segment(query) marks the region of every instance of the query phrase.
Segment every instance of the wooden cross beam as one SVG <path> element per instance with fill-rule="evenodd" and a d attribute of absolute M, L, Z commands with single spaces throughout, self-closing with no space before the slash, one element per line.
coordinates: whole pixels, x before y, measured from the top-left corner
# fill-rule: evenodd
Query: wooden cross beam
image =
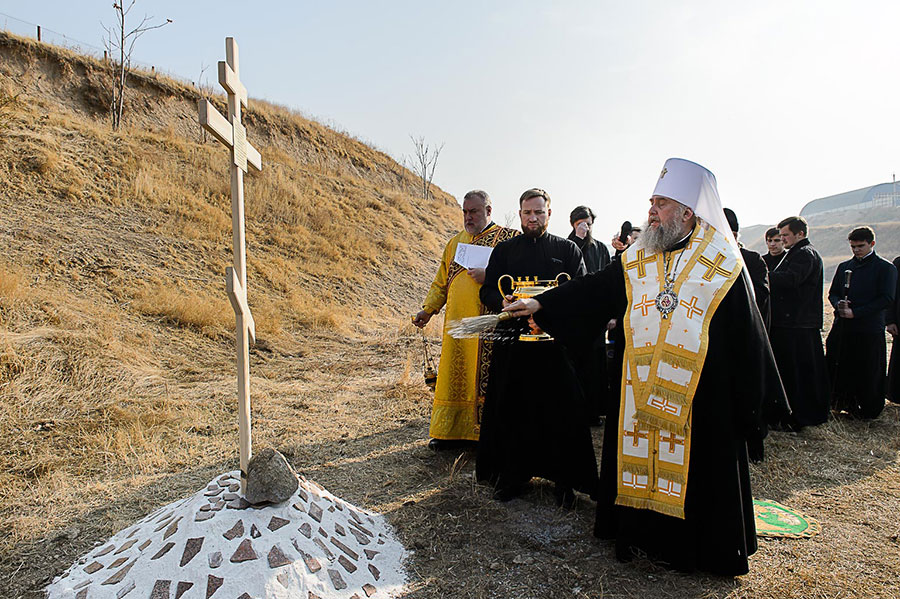
<path fill-rule="evenodd" d="M 202 99 L 198 103 L 200 125 L 232 151 L 231 176 L 233 243 L 233 267 L 226 268 L 226 290 L 235 313 L 239 411 L 240 463 L 242 492 L 246 493 L 247 469 L 252 453 L 249 382 L 249 343 L 255 343 L 255 324 L 247 300 L 246 259 L 243 186 L 243 175 L 251 165 L 256 171 L 261 170 L 261 155 L 246 139 L 246 131 L 241 122 L 241 107 L 247 108 L 247 90 L 239 80 L 238 49 L 233 37 L 226 39 L 226 60 L 218 63 L 219 81 L 228 94 L 228 117 L 222 117 L 208 100 Z"/>

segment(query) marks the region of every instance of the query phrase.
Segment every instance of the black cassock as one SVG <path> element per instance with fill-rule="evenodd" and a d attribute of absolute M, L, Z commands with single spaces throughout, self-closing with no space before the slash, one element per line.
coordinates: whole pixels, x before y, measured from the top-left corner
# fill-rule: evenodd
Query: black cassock
<path fill-rule="evenodd" d="M 845 319 L 835 314 L 835 319 L 826 341 L 826 356 L 832 388 L 832 407 L 838 410 L 845 410 L 858 417 L 875 419 L 884 408 L 886 375 L 885 311 L 894 304 L 897 281 L 897 268 L 874 252 L 862 259 L 853 258 L 840 264 L 835 273 L 828 295 L 829 301 L 837 311 L 838 302 L 847 294 L 855 318 Z M 852 271 L 849 287 L 845 290 L 845 271 Z"/>
<path fill-rule="evenodd" d="M 684 520 L 655 512 L 616 505 L 619 402 L 607 417 L 601 463 L 601 484 L 594 535 L 615 540 L 617 557 L 625 562 L 637 554 L 645 554 L 682 571 L 701 570 L 729 576 L 748 572 L 748 556 L 757 549 L 749 472 L 747 441 L 758 445 L 767 433 L 760 410 L 766 391 L 779 386 L 773 355 L 745 272 L 741 274 L 721 303 L 710 323 L 708 352 L 692 406 L 691 445 Z M 539 325 L 563 341 L 583 335 L 585 321 L 623 318 L 627 303 L 621 261 L 615 260 L 607 269 L 538 296 L 543 308 L 534 315 Z"/>
<path fill-rule="evenodd" d="M 770 339 L 792 414 L 767 412 L 767 421 L 771 424 L 778 422 L 797 428 L 825 423 L 830 413 L 829 384 L 821 335 L 824 308 L 823 293 L 823 261 L 808 239 L 803 239 L 794 245 L 776 268 L 769 272 L 772 317 Z"/>
<path fill-rule="evenodd" d="M 897 348 L 899 336 L 893 338 L 891 355 L 888 373 L 887 394 L 887 398 L 894 403 L 900 403 L 900 352 Z M 898 283 L 896 288 L 894 301 L 888 309 L 886 313 L 886 324 L 900 325 L 900 274 L 898 274 Z M 894 259 L 893 264 L 896 270 L 900 271 L 900 255 Z"/>
<path fill-rule="evenodd" d="M 518 341 L 518 333 L 528 331 L 527 320 L 522 318 L 500 324 L 497 332 L 504 337 L 493 343 L 488 389 L 485 399 L 476 466 L 477 478 L 503 488 L 515 488 L 535 476 L 549 479 L 560 485 L 595 495 L 598 482 L 597 466 L 585 403 L 576 375 L 564 348 L 555 341 Z M 574 277 L 585 273 L 580 250 L 570 241 L 546 233 L 537 239 L 522 235 L 498 244 L 492 253 L 480 293 L 482 303 L 494 312 L 502 310 L 502 299 L 497 283 L 502 275 L 554 280 L 562 271 Z"/>
<path fill-rule="evenodd" d="M 582 347 L 570 347 L 570 356 L 585 395 L 592 423 L 598 422 L 600 417 L 607 413 L 609 402 L 618 400 L 614 393 L 610 392 L 609 370 L 607 365 L 606 324 L 599 325 Z M 604 244 L 591 237 L 579 239 L 573 231 L 568 238 L 581 249 L 587 273 L 588 274 L 602 270 L 611 262 L 608 250 Z"/>

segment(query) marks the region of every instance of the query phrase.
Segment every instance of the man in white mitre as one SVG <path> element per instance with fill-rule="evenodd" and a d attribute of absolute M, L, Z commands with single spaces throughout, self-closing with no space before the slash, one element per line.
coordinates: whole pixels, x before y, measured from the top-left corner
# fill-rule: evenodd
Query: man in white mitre
<path fill-rule="evenodd" d="M 748 458 L 762 458 L 762 440 L 767 433 L 760 411 L 769 378 L 778 374 L 739 249 L 722 210 L 713 173 L 694 162 L 673 158 L 665 162 L 650 200 L 649 216 L 639 240 L 603 271 L 586 276 L 532 298 L 519 300 L 505 308 L 515 316 L 531 315 L 539 326 L 560 341 L 578 342 L 593 322 L 617 318 L 625 333 L 625 352 L 619 400 L 606 422 L 601 469 L 601 489 L 594 535 L 615 540 L 618 559 L 625 561 L 642 554 L 683 572 L 698 570 L 725 575 L 739 575 L 748 572 L 748 557 L 757 550 Z"/>

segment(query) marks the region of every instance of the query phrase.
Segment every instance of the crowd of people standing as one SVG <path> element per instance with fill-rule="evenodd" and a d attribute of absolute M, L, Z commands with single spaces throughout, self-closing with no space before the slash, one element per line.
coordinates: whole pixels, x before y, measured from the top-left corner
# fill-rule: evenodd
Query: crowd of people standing
<path fill-rule="evenodd" d="M 699 570 L 734 575 L 745 573 L 756 545 L 748 462 L 764 459 L 763 440 L 770 429 L 794 431 L 824 423 L 829 417 L 877 418 L 888 399 L 900 402 L 898 354 L 893 351 L 888 382 L 885 331 L 898 336 L 898 258 L 893 265 L 876 254 L 872 227 L 857 227 L 847 236 L 853 257 L 839 265 L 827 296 L 836 316 L 823 348 L 824 272 L 822 259 L 810 242 L 808 224 L 802 217 L 788 217 L 766 232 L 767 253 L 761 256 L 739 244 L 737 215 L 720 204 L 714 174 L 694 162 L 672 158 L 665 163 L 652 194 L 646 223 L 639 229 L 626 223 L 612 241 L 614 256 L 593 235 L 595 212 L 583 205 L 570 212 L 571 233 L 567 240 L 546 232 L 552 211 L 549 193 L 530 188 L 519 198 L 521 233 L 492 223 L 490 197 L 480 189 L 467 193 L 463 202 L 464 229 L 449 242 L 423 308 L 412 321 L 421 328 L 446 305 L 445 331 L 429 435 L 431 449 L 477 447 L 476 477 L 493 486 L 493 498 L 505 502 L 523 493 L 533 476 L 553 481 L 558 505 L 572 506 L 579 491 L 597 502 L 594 535 L 614 541 L 619 560 L 645 554 L 681 571 Z M 451 322 L 489 314 L 504 314 L 494 330 L 478 336 L 457 339 L 449 334 Z M 455 262 L 459 243 L 493 247 L 486 268 L 465 268 Z M 531 298 L 502 287 L 505 277 L 561 283 Z M 589 428 L 605 420 L 599 471 Z"/>

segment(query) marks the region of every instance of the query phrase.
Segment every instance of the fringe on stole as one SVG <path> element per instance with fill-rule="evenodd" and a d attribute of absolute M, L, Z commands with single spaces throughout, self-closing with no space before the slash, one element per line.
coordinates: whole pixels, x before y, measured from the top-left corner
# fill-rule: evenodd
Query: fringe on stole
<path fill-rule="evenodd" d="M 672 422 L 654 413 L 649 413 L 640 408 L 636 408 L 636 418 L 642 425 L 649 425 L 682 436 L 687 436 L 687 425 Z"/>
<path fill-rule="evenodd" d="M 685 518 L 683 506 L 664 503 L 648 498 L 641 498 L 629 496 L 624 496 L 619 494 L 614 502 L 617 505 L 639 509 L 649 509 L 670 516 L 681 519 Z"/>
<path fill-rule="evenodd" d="M 634 474 L 639 475 L 649 476 L 649 467 L 645 464 L 640 464 L 630 462 L 623 464 L 623 470 Z"/>
<path fill-rule="evenodd" d="M 665 399 L 674 404 L 682 406 L 686 405 L 687 401 L 686 394 L 682 392 L 673 390 L 658 384 L 654 384 L 650 390 L 650 395 L 654 395 Z"/>
<path fill-rule="evenodd" d="M 683 472 L 678 472 L 664 469 L 660 468 L 657 472 L 657 477 L 666 479 L 682 485 L 686 484 L 686 477 Z"/>
<path fill-rule="evenodd" d="M 661 361 L 665 362 L 671 365 L 691 371 L 695 373 L 699 371 L 697 360 L 678 355 L 669 351 L 663 350 L 661 357 Z"/>
<path fill-rule="evenodd" d="M 651 365 L 653 357 L 653 353 L 645 353 L 639 354 L 633 356 L 632 358 L 636 366 L 647 366 Z"/>

